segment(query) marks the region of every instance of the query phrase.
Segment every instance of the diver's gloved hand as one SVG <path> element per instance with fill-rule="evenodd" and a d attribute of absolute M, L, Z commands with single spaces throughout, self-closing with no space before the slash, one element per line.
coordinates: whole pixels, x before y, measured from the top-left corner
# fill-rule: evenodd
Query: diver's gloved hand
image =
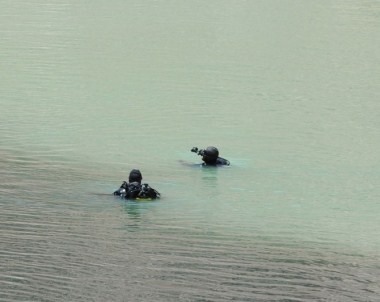
<path fill-rule="evenodd" d="M 123 181 L 123 182 L 119 189 L 114 192 L 113 191 L 113 195 L 115 195 L 119 196 L 126 193 L 126 189 L 128 188 L 128 183 L 125 181 Z"/>
<path fill-rule="evenodd" d="M 124 195 L 126 194 L 126 190 L 124 188 L 120 188 L 114 192 L 113 195 L 119 196 Z"/>

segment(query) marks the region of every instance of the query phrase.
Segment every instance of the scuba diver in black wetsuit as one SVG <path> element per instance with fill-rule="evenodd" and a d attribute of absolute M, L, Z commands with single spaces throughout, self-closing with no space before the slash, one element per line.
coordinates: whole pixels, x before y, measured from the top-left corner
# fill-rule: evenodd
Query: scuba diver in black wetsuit
<path fill-rule="evenodd" d="M 205 161 L 201 164 L 204 166 L 217 166 L 230 165 L 230 162 L 226 159 L 219 157 L 219 152 L 217 148 L 212 146 L 210 146 L 205 149 L 198 149 L 197 147 L 193 147 L 190 152 L 194 152 L 202 156 L 202 160 Z"/>
<path fill-rule="evenodd" d="M 115 195 L 120 196 L 126 199 L 155 199 L 160 198 L 160 193 L 158 192 L 147 184 L 141 184 L 142 179 L 142 175 L 140 171 L 136 169 L 132 169 L 129 175 L 129 184 L 125 180 L 122 184 L 119 189 L 112 193 Z"/>

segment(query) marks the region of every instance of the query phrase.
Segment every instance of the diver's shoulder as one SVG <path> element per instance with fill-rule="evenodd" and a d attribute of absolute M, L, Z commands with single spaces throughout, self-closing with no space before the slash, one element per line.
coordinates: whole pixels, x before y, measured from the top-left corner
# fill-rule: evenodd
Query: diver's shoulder
<path fill-rule="evenodd" d="M 229 160 L 228 160 L 224 158 L 218 157 L 217 160 L 217 165 L 224 165 L 229 166 L 230 164 Z"/>

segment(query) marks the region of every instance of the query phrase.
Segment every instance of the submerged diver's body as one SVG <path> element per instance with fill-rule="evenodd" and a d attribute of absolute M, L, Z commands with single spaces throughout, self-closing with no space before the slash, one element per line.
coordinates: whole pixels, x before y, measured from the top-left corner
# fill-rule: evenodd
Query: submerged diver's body
<path fill-rule="evenodd" d="M 158 192 L 147 184 L 141 184 L 142 178 L 141 171 L 134 169 L 130 172 L 129 179 L 129 183 L 125 181 L 122 184 L 119 189 L 112 193 L 115 195 L 120 196 L 126 199 L 156 199 L 160 197 L 160 193 Z"/>
<path fill-rule="evenodd" d="M 226 159 L 219 157 L 219 152 L 217 148 L 212 146 L 210 146 L 203 150 L 203 149 L 200 150 L 196 147 L 192 148 L 191 151 L 197 153 L 197 154 L 202 156 L 203 163 L 201 164 L 204 166 L 226 166 L 230 165 L 230 162 Z"/>

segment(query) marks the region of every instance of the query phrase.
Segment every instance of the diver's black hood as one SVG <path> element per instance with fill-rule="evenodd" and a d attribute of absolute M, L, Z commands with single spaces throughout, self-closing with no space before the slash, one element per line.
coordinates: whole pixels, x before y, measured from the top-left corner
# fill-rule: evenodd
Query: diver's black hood
<path fill-rule="evenodd" d="M 131 170 L 131 171 L 129 175 L 129 182 L 137 182 L 141 183 L 142 177 L 142 175 L 140 171 L 136 169 L 135 169 Z"/>
<path fill-rule="evenodd" d="M 218 159 L 219 153 L 218 149 L 216 147 L 210 146 L 203 151 L 203 157 L 202 159 L 208 164 L 215 164 L 217 159 Z"/>

